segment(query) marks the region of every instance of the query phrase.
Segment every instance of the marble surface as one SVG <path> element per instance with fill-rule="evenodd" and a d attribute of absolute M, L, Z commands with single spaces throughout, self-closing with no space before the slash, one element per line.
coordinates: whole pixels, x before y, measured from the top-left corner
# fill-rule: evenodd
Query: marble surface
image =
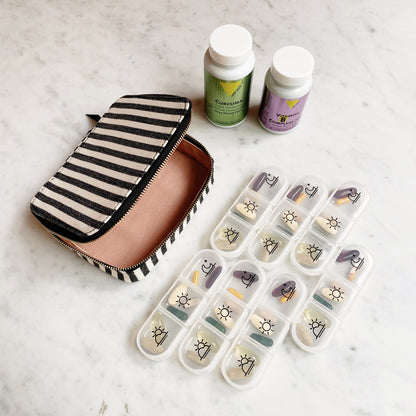
<path fill-rule="evenodd" d="M 145 415 L 265 414 L 410 415 L 416 413 L 416 366 L 414 321 L 416 284 L 414 268 L 415 146 L 415 25 L 415 1 L 286 2 L 258 1 L 225 2 L 145 1 L 2 1 L 0 5 L 0 117 L 2 194 L 0 284 L 0 415 Z M 282 343 L 257 389 L 238 393 L 225 383 L 219 371 L 199 377 L 187 372 L 176 357 L 156 364 L 141 355 L 135 345 L 135 333 L 189 258 L 200 248 L 208 247 L 209 233 L 256 169 L 272 163 L 283 168 L 290 180 L 309 173 L 323 177 L 330 187 L 350 178 L 363 182 L 371 194 L 370 204 L 345 241 L 364 245 L 375 255 L 376 267 L 330 347 L 315 356 L 298 349 L 289 337 Z M 127 93 L 172 93 L 192 98 L 194 109 L 190 132 L 208 148 L 216 161 L 216 182 L 213 190 L 184 233 L 149 278 L 130 286 L 105 276 L 52 240 L 28 211 L 30 198 L 73 149 L 89 127 L 85 112 L 102 113 L 118 97 Z M 222 130 L 209 124 L 203 114 L 203 84 L 202 61 L 210 32 L 218 25 L 231 22 L 243 25 L 253 34 L 256 62 L 248 120 L 236 129 Z M 287 135 L 273 136 L 260 127 L 256 119 L 265 73 L 276 49 L 291 43 L 309 48 L 316 60 L 313 88 L 299 129 Z"/>

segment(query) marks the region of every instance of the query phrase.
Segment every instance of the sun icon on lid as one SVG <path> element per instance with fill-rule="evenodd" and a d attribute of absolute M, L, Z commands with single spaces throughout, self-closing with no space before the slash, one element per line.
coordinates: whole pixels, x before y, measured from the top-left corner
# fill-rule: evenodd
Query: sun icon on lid
<path fill-rule="evenodd" d="M 307 246 L 307 251 L 313 261 L 314 262 L 318 260 L 322 253 L 322 249 L 321 249 L 317 246 L 314 245 L 316 244 L 309 244 L 308 248 Z"/>
<path fill-rule="evenodd" d="M 197 341 L 194 345 L 195 349 L 195 351 L 198 355 L 198 356 L 201 361 L 206 358 L 209 353 L 211 350 L 211 344 L 210 344 L 206 341 L 202 339 L 197 339 Z"/>
<path fill-rule="evenodd" d="M 229 317 L 231 320 L 231 315 L 232 311 L 229 305 L 225 306 L 226 305 L 222 305 L 222 307 L 218 307 L 216 310 L 216 314 L 220 320 L 228 321 L 227 320 Z"/>
<path fill-rule="evenodd" d="M 227 227 L 224 232 L 224 235 L 227 240 L 228 240 L 229 244 L 231 244 L 235 242 L 238 238 L 239 236 L 239 232 L 231 227 Z"/>
<path fill-rule="evenodd" d="M 278 247 L 279 243 L 271 238 L 272 237 L 266 237 L 262 239 L 263 245 L 263 246 L 269 255 L 271 255 L 275 252 Z"/>
<path fill-rule="evenodd" d="M 264 318 L 263 320 L 259 322 L 259 326 L 258 328 L 262 333 L 266 335 L 270 335 L 274 332 L 273 328 L 274 324 L 271 323 L 271 320 L 268 320 Z"/>
<path fill-rule="evenodd" d="M 293 224 L 296 220 L 297 216 L 296 216 L 294 211 L 287 210 L 289 211 L 285 211 L 282 215 L 282 219 L 287 223 Z"/>
<path fill-rule="evenodd" d="M 253 213 L 257 212 L 258 209 L 258 205 L 253 201 L 248 200 L 247 202 L 244 202 L 244 209 L 249 213 Z"/>
<path fill-rule="evenodd" d="M 191 299 L 188 293 L 186 291 L 185 295 L 182 291 L 181 293 L 177 295 L 177 299 L 176 301 L 178 305 L 178 307 L 187 308 L 185 307 L 190 306 L 190 301 Z"/>
<path fill-rule="evenodd" d="M 249 376 L 255 365 L 255 358 L 250 357 L 245 354 L 244 356 L 240 355 L 240 359 L 238 360 L 237 360 L 245 377 Z"/>
<path fill-rule="evenodd" d="M 168 331 L 161 327 L 163 326 L 156 327 L 155 325 L 154 330 L 152 330 L 152 339 L 153 337 L 157 347 L 161 345 L 166 339 L 168 335 Z"/>
<path fill-rule="evenodd" d="M 345 291 L 340 287 L 336 287 L 335 285 L 330 288 L 329 287 L 329 291 L 328 295 L 332 301 L 341 302 L 344 300 L 344 295 Z"/>
<path fill-rule="evenodd" d="M 316 318 L 311 320 L 311 323 L 309 323 L 310 329 L 314 335 L 316 339 L 317 339 L 322 336 L 323 333 L 325 329 L 325 323 L 323 323 Z"/>
<path fill-rule="evenodd" d="M 340 228 L 341 221 L 338 220 L 338 217 L 334 218 L 332 215 L 330 218 L 327 218 L 327 224 L 331 229 L 336 230 L 338 228 Z"/>

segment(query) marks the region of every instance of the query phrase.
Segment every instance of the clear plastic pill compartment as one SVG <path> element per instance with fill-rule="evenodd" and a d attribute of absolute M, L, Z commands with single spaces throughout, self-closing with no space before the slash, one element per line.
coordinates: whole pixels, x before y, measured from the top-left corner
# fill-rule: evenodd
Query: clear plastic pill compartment
<path fill-rule="evenodd" d="M 224 259 L 215 251 L 207 249 L 196 253 L 159 303 L 139 330 L 136 339 L 138 349 L 148 358 L 154 360 L 161 360 L 169 358 L 185 334 L 188 327 L 197 319 L 198 315 L 208 302 L 221 280 L 226 274 L 226 264 Z"/>
<path fill-rule="evenodd" d="M 309 352 L 317 352 L 326 348 L 335 334 L 339 325 L 359 293 L 362 285 L 373 267 L 373 259 L 367 249 L 355 244 L 342 247 L 330 268 L 322 275 L 300 314 L 296 317 L 291 330 L 293 340 L 302 349 Z"/>
<path fill-rule="evenodd" d="M 326 200 L 328 192 L 326 187 L 320 179 L 312 176 L 306 176 L 298 180 L 291 186 L 283 199 L 276 206 L 264 225 L 260 228 L 255 237 L 251 242 L 249 248 L 249 256 L 254 259 L 263 267 L 267 269 L 273 268 L 284 259 L 291 249 L 301 233 L 309 223 L 313 216 Z"/>
<path fill-rule="evenodd" d="M 253 305 L 265 284 L 265 277 L 263 271 L 253 262 L 249 260 L 241 260 L 234 264 L 220 286 L 210 300 L 194 326 L 188 331 L 179 348 L 179 357 L 182 364 L 190 371 L 197 374 L 207 373 L 213 370 L 219 362 L 229 345 L 230 340 L 235 336 L 241 326 L 246 320 L 250 307 Z"/>
<path fill-rule="evenodd" d="M 305 286 L 300 278 L 290 274 L 283 274 L 272 278 L 256 304 L 251 309 L 242 328 L 228 350 L 222 362 L 222 372 L 225 379 L 229 384 L 238 389 L 245 390 L 253 387 L 258 383 L 263 372 L 272 358 L 275 350 L 285 337 L 295 316 L 303 305 L 307 295 Z"/>
<path fill-rule="evenodd" d="M 212 248 L 220 252 L 224 256 L 228 258 L 236 258 L 245 250 L 255 232 L 264 222 L 274 205 L 283 195 L 288 185 L 286 178 L 280 169 L 274 166 L 261 169 L 257 172 L 229 209 L 211 235 L 210 241 Z"/>
<path fill-rule="evenodd" d="M 339 246 L 359 215 L 367 204 L 369 199 L 368 194 L 362 186 L 354 182 L 349 182 L 342 185 L 332 193 L 330 197 L 316 216 L 308 228 L 300 238 L 296 246 L 291 252 L 291 260 L 294 265 L 306 275 L 315 276 L 322 274 L 328 264 L 336 253 Z"/>

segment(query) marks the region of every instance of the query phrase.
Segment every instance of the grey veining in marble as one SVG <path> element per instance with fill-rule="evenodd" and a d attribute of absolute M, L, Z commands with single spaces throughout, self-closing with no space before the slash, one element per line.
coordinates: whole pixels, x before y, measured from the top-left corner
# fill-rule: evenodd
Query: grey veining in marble
<path fill-rule="evenodd" d="M 0 415 L 182 415 L 229 414 L 354 415 L 358 416 L 407 415 L 416 414 L 415 301 L 415 158 L 416 59 L 414 55 L 416 2 L 409 0 L 399 2 L 360 0 L 346 2 L 218 1 L 205 2 L 77 0 L 56 2 L 43 0 L 23 1 L 4 0 L 0 2 L 0 170 L 2 181 L 0 284 Z M 272 164 L 282 167 L 291 181 L 305 173 L 324 177 L 331 188 L 351 178 L 364 184 L 371 194 L 370 204 L 346 240 L 366 246 L 375 256 L 377 266 L 328 350 L 312 356 L 297 348 L 289 338 L 284 341 L 257 389 L 244 393 L 234 391 L 224 381 L 219 371 L 198 378 L 184 370 L 175 355 L 170 361 L 154 363 L 141 356 L 134 344 L 137 330 L 195 250 L 207 247 L 210 232 L 251 175 L 260 167 Z M 190 133 L 208 147 L 216 162 L 216 185 L 189 226 L 148 279 L 133 285 L 122 284 L 92 268 L 51 239 L 31 215 L 28 208 L 31 197 L 65 159 L 90 127 L 84 113 L 101 113 L 120 96 L 127 93 L 170 93 L 191 97 L 194 109 Z M 202 62 L 210 32 L 218 25 L 231 22 L 245 26 L 253 35 L 256 60 L 248 119 L 242 125 L 228 131 L 213 127 L 203 116 L 203 81 Z M 299 129 L 285 136 L 270 135 L 256 121 L 265 74 L 275 50 L 290 43 L 309 48 L 316 60 L 314 83 Z"/>

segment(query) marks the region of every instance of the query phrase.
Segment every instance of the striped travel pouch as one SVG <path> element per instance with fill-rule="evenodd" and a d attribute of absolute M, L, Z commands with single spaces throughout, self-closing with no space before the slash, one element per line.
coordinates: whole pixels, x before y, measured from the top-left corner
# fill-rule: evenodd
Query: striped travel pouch
<path fill-rule="evenodd" d="M 191 118 L 191 103 L 187 98 L 169 95 L 126 95 L 117 100 L 102 117 L 60 168 L 42 187 L 31 202 L 31 211 L 47 230 L 57 239 L 91 264 L 117 279 L 129 282 L 137 281 L 147 275 L 190 220 L 191 216 L 209 191 L 209 186 L 213 181 L 213 161 L 207 150 L 197 141 L 186 134 Z"/>

